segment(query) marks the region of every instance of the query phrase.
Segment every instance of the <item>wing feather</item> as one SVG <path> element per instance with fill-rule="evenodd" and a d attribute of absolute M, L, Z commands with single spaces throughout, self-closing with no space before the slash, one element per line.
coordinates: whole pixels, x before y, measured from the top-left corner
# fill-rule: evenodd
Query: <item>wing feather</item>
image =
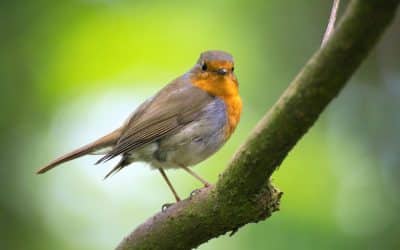
<path fill-rule="evenodd" d="M 163 89 L 150 100 L 141 105 L 138 109 L 125 124 L 120 138 L 115 147 L 107 154 L 96 163 L 98 163 L 109 160 L 121 154 L 129 152 L 145 145 L 151 143 L 171 134 L 196 119 L 206 105 L 212 101 L 214 97 L 190 83 L 188 78 L 185 74 L 183 77 L 177 79 Z"/>

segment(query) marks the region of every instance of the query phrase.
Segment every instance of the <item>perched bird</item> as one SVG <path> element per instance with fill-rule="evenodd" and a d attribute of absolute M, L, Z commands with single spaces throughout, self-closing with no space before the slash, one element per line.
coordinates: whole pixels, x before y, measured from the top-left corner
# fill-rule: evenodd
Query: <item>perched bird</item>
<path fill-rule="evenodd" d="M 228 139 L 234 131 L 240 119 L 242 104 L 238 89 L 238 82 L 234 72 L 234 62 L 231 54 L 221 51 L 207 51 L 202 53 L 193 68 L 167 85 L 154 96 L 143 102 L 121 127 L 95 141 L 58 158 L 36 172 L 42 174 L 62 163 L 89 154 L 105 154 L 96 164 L 107 161 L 117 156 L 122 157 L 118 164 L 104 177 L 106 178 L 133 162 L 141 161 L 146 162 L 159 171 L 167 183 L 178 202 L 180 198 L 163 170 L 171 168 L 181 168 L 186 171 L 208 187 L 209 183 L 188 168 L 204 160 L 216 152 Z"/>

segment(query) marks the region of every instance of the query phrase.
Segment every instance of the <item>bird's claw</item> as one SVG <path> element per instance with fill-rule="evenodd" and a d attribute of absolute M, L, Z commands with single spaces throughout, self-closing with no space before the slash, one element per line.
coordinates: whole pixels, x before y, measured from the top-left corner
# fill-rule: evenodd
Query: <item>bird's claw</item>
<path fill-rule="evenodd" d="M 161 208 L 162 213 L 163 212 L 167 212 L 165 211 L 171 206 L 175 204 L 176 203 L 165 203 L 167 204 L 163 204 Z"/>
<path fill-rule="evenodd" d="M 191 198 L 200 193 L 201 193 L 202 189 L 203 188 L 201 188 L 193 190 L 190 194 L 190 197 L 188 198 Z M 213 185 L 207 182 L 205 183 L 204 184 L 204 188 L 207 188 L 212 186 Z"/>
<path fill-rule="evenodd" d="M 197 189 L 193 190 L 190 194 L 190 198 L 191 198 L 200 193 L 201 191 L 201 189 Z"/>

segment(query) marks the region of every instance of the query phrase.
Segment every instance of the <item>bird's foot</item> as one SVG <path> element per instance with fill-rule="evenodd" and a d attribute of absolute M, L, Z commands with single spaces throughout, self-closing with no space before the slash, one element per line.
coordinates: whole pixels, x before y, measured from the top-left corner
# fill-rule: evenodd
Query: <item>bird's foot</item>
<path fill-rule="evenodd" d="M 190 199 L 195 196 L 202 192 L 202 188 L 198 188 L 200 189 L 196 189 L 191 192 L 189 197 Z M 204 183 L 204 188 L 210 187 L 213 185 L 211 184 L 207 182 L 208 183 Z"/>
<path fill-rule="evenodd" d="M 167 203 L 162 205 L 161 210 L 162 212 L 166 212 L 169 207 L 175 204 L 176 203 Z"/>
<path fill-rule="evenodd" d="M 201 189 L 197 189 L 193 190 L 190 194 L 190 198 L 189 196 L 190 199 L 195 196 L 201 192 Z"/>
<path fill-rule="evenodd" d="M 212 186 L 213 185 L 207 182 L 205 182 L 203 183 L 205 188 Z"/>

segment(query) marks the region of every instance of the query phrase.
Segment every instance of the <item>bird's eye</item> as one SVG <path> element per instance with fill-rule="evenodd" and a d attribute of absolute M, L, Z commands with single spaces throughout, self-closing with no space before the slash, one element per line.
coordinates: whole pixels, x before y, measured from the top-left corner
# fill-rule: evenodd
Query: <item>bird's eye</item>
<path fill-rule="evenodd" d="M 233 68 L 232 66 L 231 71 L 234 72 L 234 67 Z"/>
<path fill-rule="evenodd" d="M 206 63 L 203 63 L 202 66 L 202 70 L 205 71 L 206 71 L 208 67 L 207 67 Z"/>

